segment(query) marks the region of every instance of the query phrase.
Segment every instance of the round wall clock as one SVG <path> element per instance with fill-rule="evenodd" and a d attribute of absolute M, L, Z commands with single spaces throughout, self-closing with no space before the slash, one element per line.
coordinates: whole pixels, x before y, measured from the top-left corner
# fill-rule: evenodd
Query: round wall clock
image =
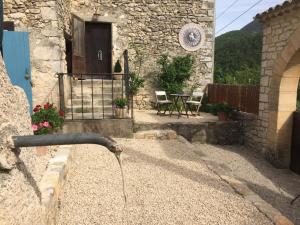
<path fill-rule="evenodd" d="M 185 50 L 190 51 L 196 51 L 200 49 L 203 45 L 205 42 L 205 33 L 201 26 L 197 24 L 191 23 L 189 23 L 182 27 L 182 28 L 179 34 L 179 41 L 181 45 Z"/>

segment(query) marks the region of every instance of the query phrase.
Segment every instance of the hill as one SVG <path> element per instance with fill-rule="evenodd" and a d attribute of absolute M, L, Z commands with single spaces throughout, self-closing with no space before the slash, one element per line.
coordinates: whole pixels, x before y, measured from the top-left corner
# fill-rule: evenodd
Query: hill
<path fill-rule="evenodd" d="M 245 26 L 245 27 L 240 30 L 228 32 L 216 38 L 215 49 L 215 82 L 220 83 L 227 83 L 250 84 L 255 84 L 259 83 L 260 69 L 261 58 L 262 40 L 262 27 L 257 20 Z"/>
<path fill-rule="evenodd" d="M 248 33 L 262 33 L 263 29 L 263 27 L 261 23 L 259 21 L 255 20 L 253 21 L 245 26 L 246 27 L 244 27 L 240 30 Z"/>

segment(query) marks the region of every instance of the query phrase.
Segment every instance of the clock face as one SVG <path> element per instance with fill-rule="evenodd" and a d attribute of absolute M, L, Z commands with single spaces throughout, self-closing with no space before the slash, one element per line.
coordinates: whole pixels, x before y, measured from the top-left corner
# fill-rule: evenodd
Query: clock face
<path fill-rule="evenodd" d="M 196 51 L 200 49 L 203 45 L 205 41 L 205 35 L 204 31 L 201 26 L 193 23 L 191 23 L 182 27 L 182 28 L 179 34 L 179 41 L 182 47 L 188 51 Z"/>

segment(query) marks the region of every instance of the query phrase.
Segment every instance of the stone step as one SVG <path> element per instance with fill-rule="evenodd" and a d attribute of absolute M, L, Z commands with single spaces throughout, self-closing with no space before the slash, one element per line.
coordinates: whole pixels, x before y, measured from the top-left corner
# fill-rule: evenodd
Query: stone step
<path fill-rule="evenodd" d="M 65 115 L 65 119 L 68 120 L 82 120 L 82 119 L 86 120 L 99 119 L 103 119 L 103 114 L 101 113 L 100 115 L 100 113 L 98 114 L 94 113 L 94 115 L 91 113 L 83 113 L 83 115 L 82 117 L 82 113 L 74 113 L 72 118 L 72 114 L 70 113 L 69 113 Z M 105 113 L 104 116 L 105 119 L 110 119 L 114 118 L 114 117 L 113 113 Z"/>
<path fill-rule="evenodd" d="M 114 85 L 113 90 L 111 86 L 105 87 L 94 86 L 93 88 L 88 86 L 87 87 L 83 87 L 81 91 L 81 87 L 82 86 L 76 86 L 78 87 L 73 87 L 72 91 L 74 92 L 72 93 L 81 93 L 82 90 L 82 92 L 87 93 L 93 93 L 91 92 L 98 93 L 102 93 L 102 89 L 104 93 L 112 93 L 112 91 L 115 92 L 120 92 L 124 91 L 125 93 L 125 88 L 122 89 L 121 85 L 120 87 L 115 87 Z"/>
<path fill-rule="evenodd" d="M 170 140 L 177 139 L 177 133 L 175 131 L 171 130 L 151 130 L 147 131 L 140 131 L 134 134 L 134 138 L 137 139 L 148 139 L 155 140 L 153 139 L 166 140 Z"/>
<path fill-rule="evenodd" d="M 110 98 L 107 98 L 102 100 L 102 98 L 95 98 L 92 100 L 92 98 L 87 98 L 89 99 L 84 98 L 83 101 L 80 96 L 80 98 L 72 99 L 72 102 L 70 98 L 67 102 L 68 107 L 69 106 L 71 106 L 71 102 L 74 105 L 79 105 L 81 106 L 83 102 L 83 105 L 86 106 L 92 106 L 92 102 L 94 106 L 102 106 L 102 104 L 106 105 L 110 105 L 112 104 L 112 100 L 110 95 Z"/>
<path fill-rule="evenodd" d="M 120 80 L 112 80 L 114 81 L 110 80 L 103 80 L 103 83 L 102 80 L 93 80 L 93 85 L 93 86 L 102 87 L 102 83 L 104 87 L 112 87 L 112 82 L 114 86 L 117 87 L 121 87 L 123 83 L 124 87 L 125 86 L 125 82 L 123 82 Z M 85 87 L 90 86 L 92 85 L 92 81 L 90 80 L 83 80 L 82 82 L 79 80 L 74 81 L 73 79 L 72 84 L 73 87 L 81 86 L 81 84 Z"/>
<path fill-rule="evenodd" d="M 92 107 L 94 108 L 90 107 L 83 107 L 82 109 L 81 105 L 77 105 L 79 106 L 73 106 L 73 108 L 69 107 L 66 107 L 65 110 L 66 113 L 71 113 L 73 109 L 73 113 L 82 113 L 83 110 L 83 113 L 92 113 L 94 110 L 94 113 L 102 113 L 104 108 L 104 112 L 112 112 L 112 105 L 103 106 L 105 107 L 103 108 L 102 106 Z"/>
<path fill-rule="evenodd" d="M 122 93 L 113 93 L 113 96 L 112 94 L 112 93 L 104 93 L 102 96 L 102 93 L 94 93 L 93 96 L 96 100 L 96 98 L 101 98 L 103 97 L 105 99 L 112 99 L 112 96 L 114 99 L 117 98 L 122 97 Z M 74 93 L 73 92 L 72 97 L 73 100 L 78 99 L 82 99 L 82 96 L 84 100 L 91 99 L 92 99 L 92 95 L 88 93 L 83 93 L 83 95 L 80 94 L 82 93 Z"/>

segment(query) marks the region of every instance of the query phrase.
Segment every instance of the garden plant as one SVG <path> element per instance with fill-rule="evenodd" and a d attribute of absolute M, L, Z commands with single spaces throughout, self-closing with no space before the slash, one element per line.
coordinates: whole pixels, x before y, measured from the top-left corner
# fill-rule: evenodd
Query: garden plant
<path fill-rule="evenodd" d="M 52 133 L 57 131 L 62 128 L 64 121 L 64 112 L 58 112 L 57 108 L 54 105 L 47 102 L 44 106 L 38 105 L 34 108 L 32 118 L 32 129 L 35 135 L 42 135 Z"/>

